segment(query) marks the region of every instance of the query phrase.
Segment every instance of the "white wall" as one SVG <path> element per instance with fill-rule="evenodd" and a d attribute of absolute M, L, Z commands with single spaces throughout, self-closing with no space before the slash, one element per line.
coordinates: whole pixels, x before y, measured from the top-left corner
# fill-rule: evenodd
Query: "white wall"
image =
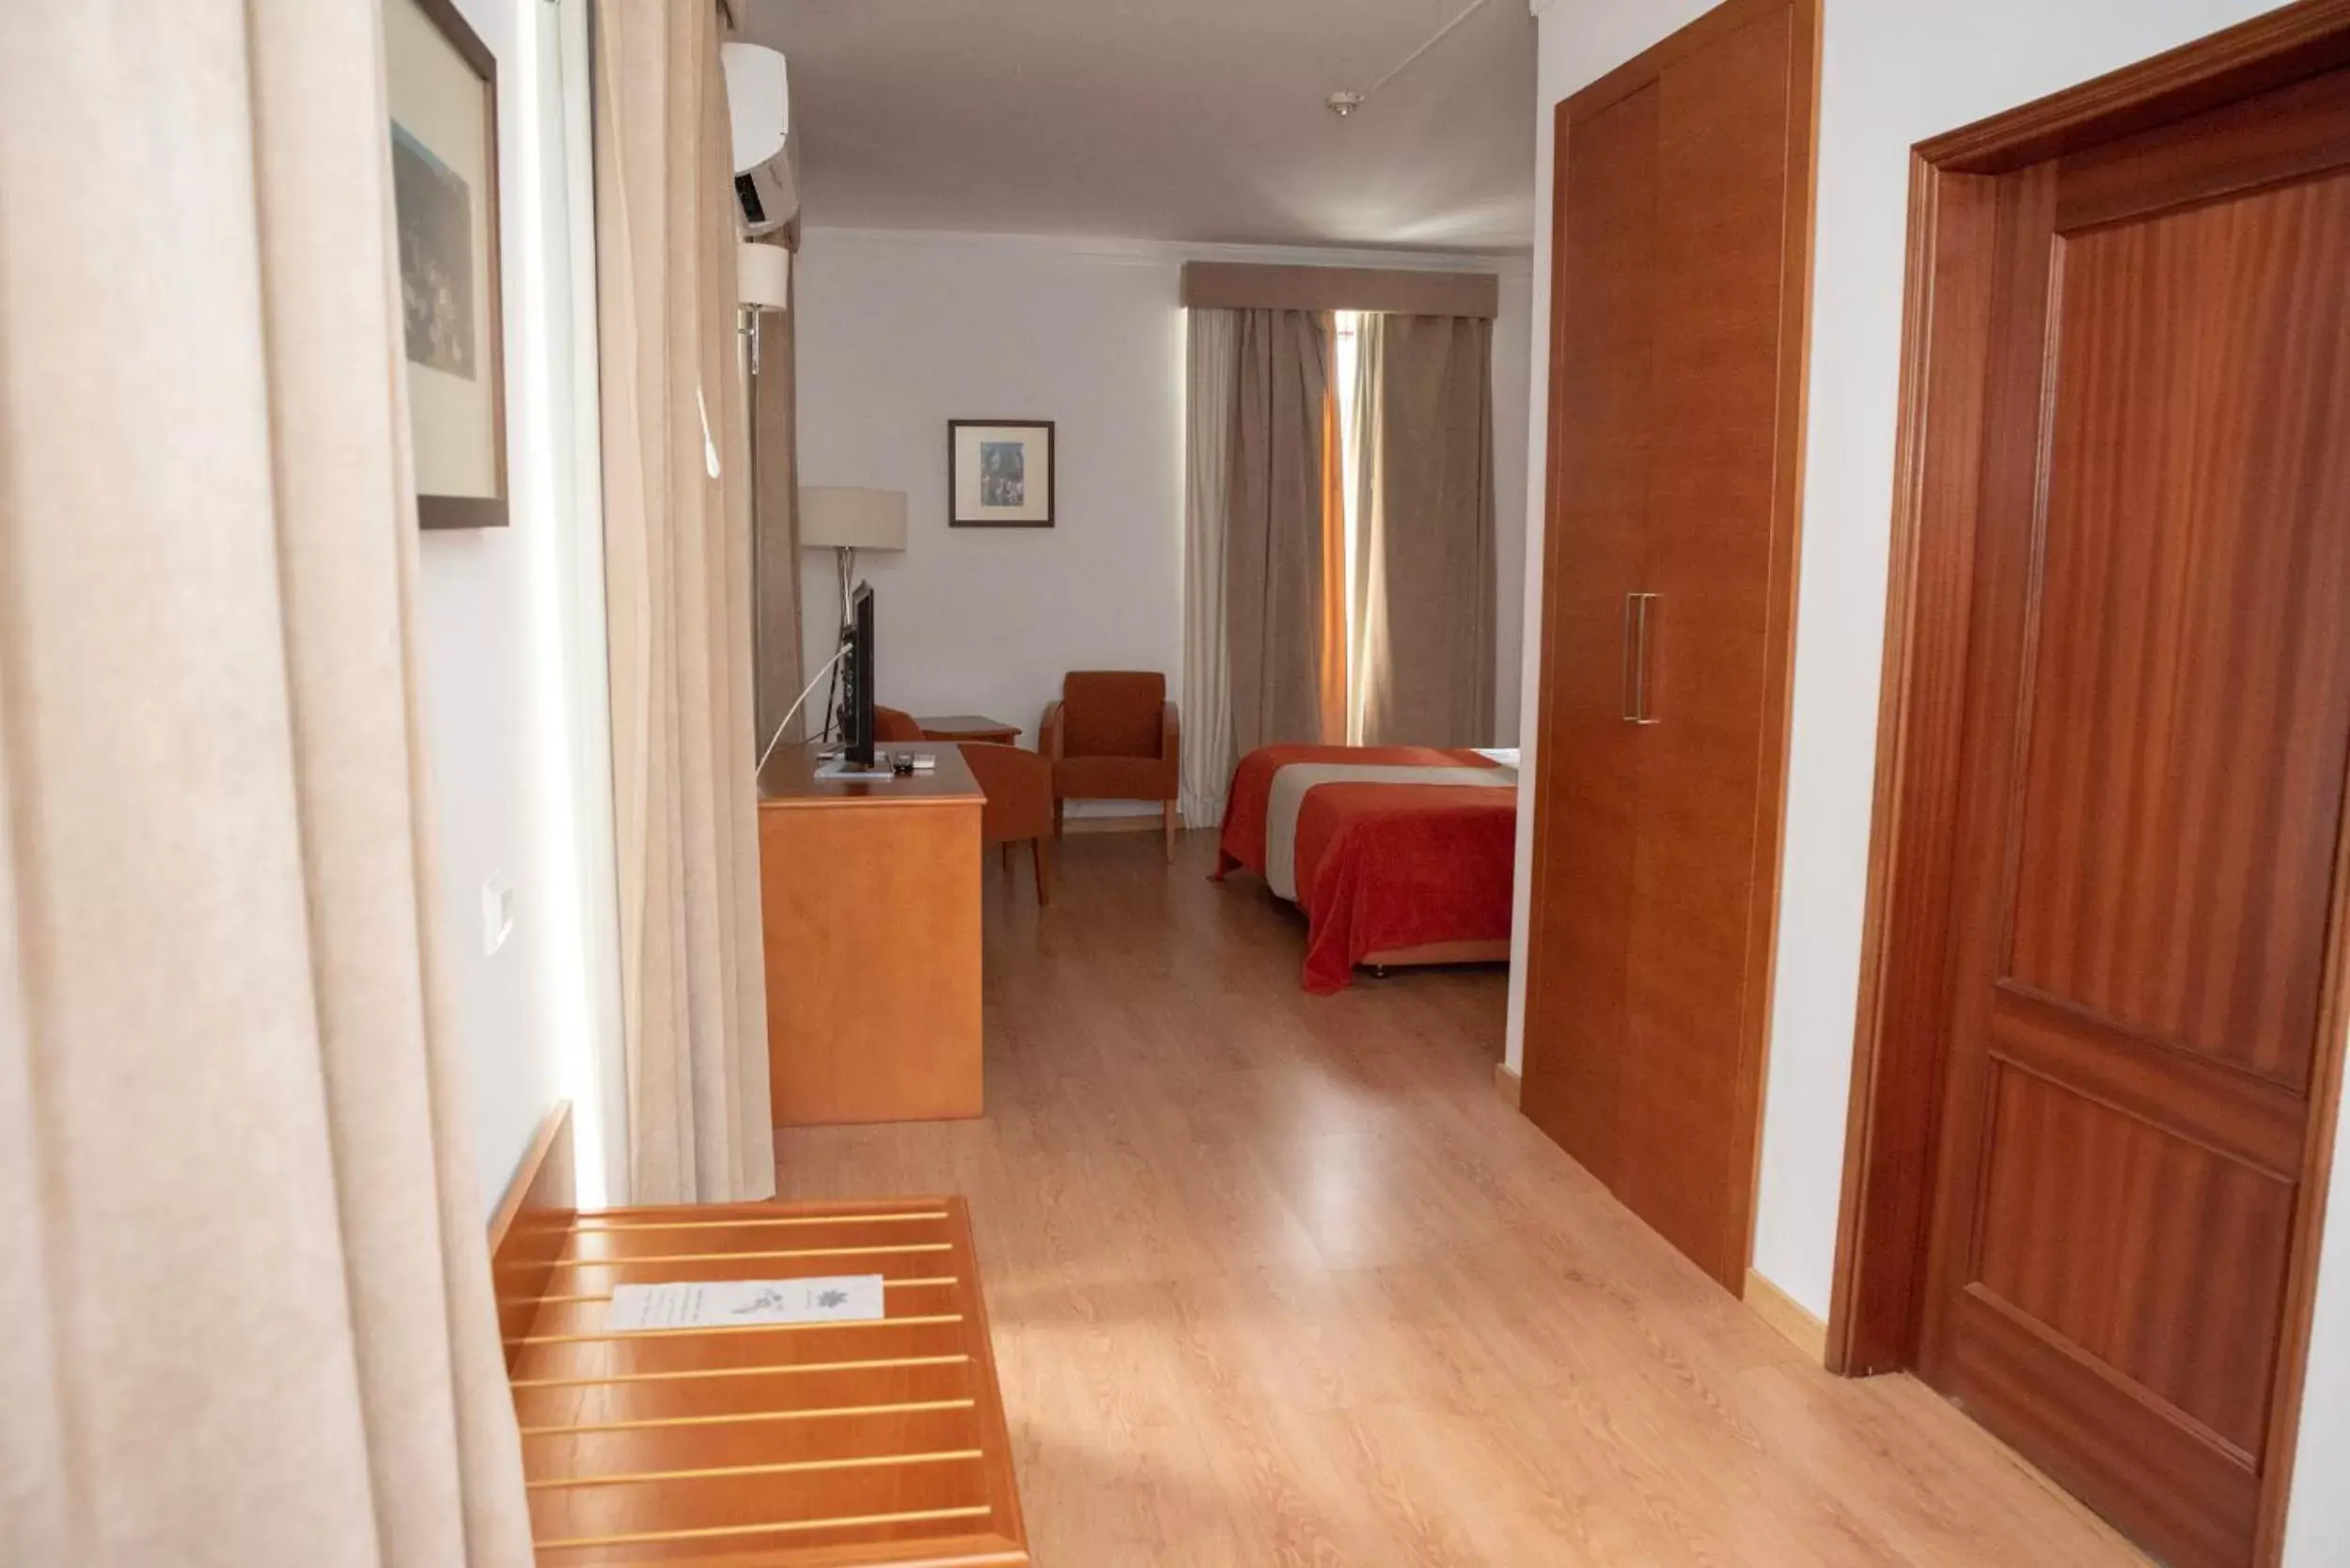
<path fill-rule="evenodd" d="M 1096 666 L 1163 669 L 1181 702 L 1184 328 L 1178 286 L 1184 258 L 1402 264 L 1394 258 L 1027 237 L 810 228 L 794 271 L 801 482 L 901 489 L 909 494 L 909 550 L 859 557 L 876 593 L 881 700 L 916 713 L 981 712 L 1033 730 L 1065 670 Z M 1045 418 L 1057 421 L 1057 525 L 1051 529 L 950 529 L 945 520 L 948 419 Z M 1527 282 L 1524 260 L 1435 259 L 1503 272 L 1495 368 L 1501 661 L 1513 722 L 1524 472 Z M 810 671 L 828 654 L 838 610 L 829 552 L 805 552 L 801 562 Z"/>
<path fill-rule="evenodd" d="M 473 1134 L 485 1210 L 496 1203 L 541 1119 L 559 1098 L 573 1098 L 583 1189 L 599 1192 L 603 1150 L 598 1043 L 617 1021 L 617 947 L 590 944 L 596 913 L 610 909 L 609 839 L 579 832 L 601 795 L 608 824 L 608 755 L 582 761 L 574 736 L 603 712 L 600 592 L 584 612 L 576 575 L 582 555 L 600 561 L 600 514 L 574 462 L 581 420 L 594 417 L 572 375 L 593 340 L 580 331 L 573 251 L 591 237 L 586 212 L 575 212 L 578 165 L 565 155 L 584 125 L 585 75 L 564 70 L 563 28 L 581 38 L 578 0 L 459 0 L 459 8 L 499 61 L 500 176 L 510 526 L 497 530 L 427 531 L 420 540 L 419 617 L 425 666 L 424 704 L 438 819 L 442 915 L 474 1114 Z M 515 929 L 496 954 L 484 953 L 481 886 L 494 877 L 513 887 Z"/>
<path fill-rule="evenodd" d="M 1809 1309 L 1825 1317 L 1830 1294 L 1858 973 L 1889 532 L 1909 149 L 1916 142 L 2176 45 L 2269 8 L 2249 0 L 1825 0 L 1807 464 L 1781 912 L 1754 1266 Z M 2350 1556 L 2350 1496 L 2322 1481 L 2350 1467 L 2350 1160 L 2338 1168 L 2288 1562 L 2311 1565 Z M 1541 210 L 1534 271 L 1533 342 L 1546 340 L 1552 105 L 1710 8 L 1704 0 L 1552 0 L 1540 8 L 1537 134 Z M 1524 735 L 1534 733 L 1533 663 L 1539 654 L 1542 478 L 1539 441 L 1530 454 Z M 1507 1053 L 1513 1067 L 1523 1058 L 1523 965 L 1513 971 Z M 1532 813 L 1521 818 L 1516 939 L 1523 950 Z M 1534 385 L 1528 429 L 1540 436 L 1547 388 Z"/>

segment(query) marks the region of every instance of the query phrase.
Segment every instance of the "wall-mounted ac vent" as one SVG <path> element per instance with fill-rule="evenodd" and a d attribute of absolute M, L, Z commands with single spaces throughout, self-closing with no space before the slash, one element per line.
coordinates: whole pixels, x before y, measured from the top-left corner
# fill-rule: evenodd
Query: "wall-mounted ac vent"
<path fill-rule="evenodd" d="M 776 51 L 755 44 L 728 42 L 722 45 L 722 62 L 727 84 L 737 193 L 749 234 L 762 234 L 791 223 L 798 215 L 797 139 L 791 135 L 788 83 L 784 56 Z"/>

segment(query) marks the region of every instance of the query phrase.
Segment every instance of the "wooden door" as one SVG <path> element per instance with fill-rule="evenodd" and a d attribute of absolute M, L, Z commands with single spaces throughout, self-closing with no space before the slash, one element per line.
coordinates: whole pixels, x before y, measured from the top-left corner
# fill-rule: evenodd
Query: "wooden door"
<path fill-rule="evenodd" d="M 1656 274 L 1674 305 L 1657 318 L 1644 564 L 1647 682 L 1638 728 L 1640 816 L 1630 949 L 1622 1137 L 1648 1155 L 1624 1167 L 1615 1186 L 1627 1204 L 1734 1292 L 1742 1292 L 1748 1255 L 1767 1002 L 1795 534 L 1793 491 L 1780 489 L 1783 439 L 1798 435 L 1801 276 L 1787 277 L 1791 182 L 1803 177 L 1787 145 L 1795 123 L 1799 18 L 1782 6 L 1674 66 L 1662 80 Z"/>
<path fill-rule="evenodd" d="M 1618 1180 L 1618 1131 L 1639 788 L 1626 652 L 1628 595 L 1644 576 L 1655 271 L 1653 263 L 1659 92 L 1653 85 L 1591 116 L 1566 149 L 1574 174 L 1560 180 L 1554 219 L 1557 297 L 1569 305 L 1554 312 L 1554 362 L 1578 367 L 1580 374 L 1554 381 L 1543 628 L 1544 654 L 1537 757 L 1534 963 L 1528 970 L 1522 1109 L 1604 1183 Z"/>
<path fill-rule="evenodd" d="M 1748 1247 L 1783 764 L 1807 283 L 1816 9 L 1783 0 L 1734 0 L 1559 107 L 1554 259 L 1550 502 L 1523 1105 L 1533 1119 L 1639 1215 L 1733 1291 L 1742 1289 Z"/>
<path fill-rule="evenodd" d="M 1943 1113 L 1919 1355 L 1922 1375 L 2174 1565 L 2252 1561 L 2295 1233 L 2321 1043 L 2342 1027 L 2326 1017 L 2350 728 L 2350 86 L 2342 73 L 2008 174 L 1998 183 L 1957 848 Z"/>

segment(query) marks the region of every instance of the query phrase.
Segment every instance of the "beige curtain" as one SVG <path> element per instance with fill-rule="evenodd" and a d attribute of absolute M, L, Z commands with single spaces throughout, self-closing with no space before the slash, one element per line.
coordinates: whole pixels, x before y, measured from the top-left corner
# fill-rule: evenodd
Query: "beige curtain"
<path fill-rule="evenodd" d="M 1287 310 L 1241 311 L 1237 335 L 1237 391 L 1230 453 L 1225 606 L 1233 748 L 1237 754 L 1276 742 L 1340 741 L 1345 734 L 1347 693 L 1342 494 L 1338 419 L 1332 384 L 1330 321 L 1326 315 Z"/>
<path fill-rule="evenodd" d="M 754 604 L 756 743 L 762 749 L 801 689 L 804 677 L 796 462 L 795 308 L 761 314 L 757 374 L 752 378 L 752 432 L 756 491 Z M 781 232 L 766 243 L 784 244 Z"/>
<path fill-rule="evenodd" d="M 524 1568 L 531 1560 L 517 1436 L 499 1349 L 435 897 L 413 605 L 416 558 L 377 8 L 304 0 L 78 0 L 0 7 L 0 1560 L 16 1568 Z M 106 197 L 137 170 L 138 223 Z"/>
<path fill-rule="evenodd" d="M 1484 745 L 1494 735 L 1496 608 L 1490 321 L 1479 318 L 1366 314 L 1358 325 L 1356 581 L 1352 738 L 1364 745 Z"/>
<path fill-rule="evenodd" d="M 1231 438 L 1236 414 L 1238 313 L 1230 309 L 1196 308 L 1187 311 L 1185 555 L 1182 811 L 1186 822 L 1198 827 L 1221 823 L 1234 760 L 1226 600 Z"/>
<path fill-rule="evenodd" d="M 774 1195 L 757 860 L 747 422 L 737 361 L 734 247 L 738 240 L 716 11 L 710 0 L 605 0 L 597 9 L 595 99 L 600 352 L 616 830 L 630 1117 L 631 1199 L 639 1203 L 741 1200 Z"/>

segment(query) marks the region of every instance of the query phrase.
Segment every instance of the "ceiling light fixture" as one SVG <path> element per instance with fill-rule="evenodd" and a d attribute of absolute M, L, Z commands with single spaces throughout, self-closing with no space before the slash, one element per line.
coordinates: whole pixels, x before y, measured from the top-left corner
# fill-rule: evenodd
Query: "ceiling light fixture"
<path fill-rule="evenodd" d="M 1363 106 L 1369 98 L 1381 89 L 1460 26 L 1486 4 L 1489 0 L 1473 0 L 1468 6 L 1384 75 L 1362 91 L 1334 90 L 1325 101 L 1326 107 L 1340 118 L 1348 118 Z"/>

